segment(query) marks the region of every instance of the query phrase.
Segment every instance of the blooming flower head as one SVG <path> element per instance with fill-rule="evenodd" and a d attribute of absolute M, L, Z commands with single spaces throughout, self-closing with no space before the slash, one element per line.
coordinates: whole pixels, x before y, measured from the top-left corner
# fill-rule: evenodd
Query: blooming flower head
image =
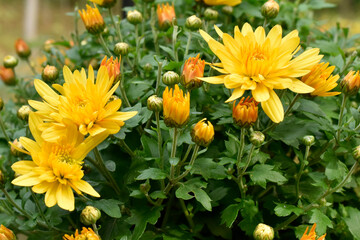
<path fill-rule="evenodd" d="M 217 33 L 223 40 L 223 44 L 218 42 L 205 32 L 200 30 L 201 35 L 206 41 L 213 52 L 220 59 L 221 63 L 212 66 L 224 75 L 213 77 L 201 78 L 201 80 L 214 84 L 224 84 L 227 89 L 234 89 L 231 96 L 226 102 L 232 101 L 241 97 L 246 90 L 250 90 L 255 100 L 261 103 L 262 108 L 272 121 L 277 123 L 282 121 L 284 117 L 284 112 L 282 104 L 274 89 L 287 89 L 299 93 L 309 93 L 315 90 L 296 78 L 301 77 L 309 73 L 313 66 L 319 62 L 322 57 L 319 53 L 319 49 L 314 49 L 308 50 L 296 57 L 293 56 L 300 50 L 299 44 L 300 40 L 297 29 L 282 38 L 282 29 L 280 25 L 277 25 L 271 29 L 266 37 L 264 27 L 259 27 L 254 31 L 250 25 L 246 23 L 241 30 L 236 26 L 234 32 L 234 38 L 223 32 L 215 26 Z"/>
<path fill-rule="evenodd" d="M 258 106 L 257 108 L 258 103 L 252 98 L 248 97 L 245 100 L 244 96 L 239 102 L 236 106 L 235 100 L 233 103 L 233 109 L 232 114 L 234 122 L 238 125 L 242 127 L 246 127 L 251 125 L 256 122 L 256 121 L 258 117 Z"/>
<path fill-rule="evenodd" d="M 87 10 L 82 9 L 81 12 L 79 9 L 79 13 L 81 17 L 88 32 L 95 35 L 98 34 L 102 33 L 105 27 L 105 23 L 97 7 L 92 8 L 91 6 L 87 5 L 86 6 Z"/>
<path fill-rule="evenodd" d="M 325 238 L 326 234 L 325 234 L 318 238 L 316 238 L 317 236 L 315 231 L 316 225 L 316 224 L 315 222 L 311 229 L 309 233 L 307 235 L 308 227 L 306 229 L 303 235 L 300 240 L 325 240 Z"/>
<path fill-rule="evenodd" d="M 243 1 L 241 0 L 203 0 L 205 4 L 212 6 L 221 5 L 225 5 L 234 6 L 239 4 Z"/>
<path fill-rule="evenodd" d="M 202 85 L 202 81 L 197 78 L 202 77 L 203 77 L 204 74 L 205 60 L 203 60 L 199 59 L 200 54 L 199 54 L 195 57 L 191 57 L 185 61 L 185 63 L 183 69 L 181 78 L 181 82 L 187 89 L 191 89 L 199 87 Z"/>
<path fill-rule="evenodd" d="M 174 89 L 167 87 L 163 93 L 163 111 L 165 124 L 170 127 L 180 127 L 184 125 L 189 120 L 190 106 L 190 96 L 189 92 L 184 95 L 182 91 L 177 84 Z"/>
<path fill-rule="evenodd" d="M 159 27 L 163 29 L 166 29 L 170 27 L 173 21 L 176 17 L 174 5 L 172 3 L 171 7 L 168 2 L 165 6 L 165 4 L 158 4 L 157 7 L 157 12 Z"/>
<path fill-rule="evenodd" d="M 30 56 L 31 52 L 31 50 L 28 45 L 24 40 L 20 38 L 21 39 L 17 39 L 15 43 L 15 48 L 17 55 L 21 58 L 28 58 Z"/>
<path fill-rule="evenodd" d="M 212 141 L 214 138 L 214 128 L 210 121 L 209 121 L 205 118 L 204 118 L 196 124 L 192 130 L 191 135 L 193 142 L 201 146 L 207 147 Z"/>
<path fill-rule="evenodd" d="M 336 76 L 331 75 L 331 74 L 335 68 L 335 66 L 328 67 L 329 63 L 319 63 L 312 68 L 311 72 L 306 75 L 302 77 L 301 81 L 315 89 L 314 91 L 310 93 L 310 95 L 315 96 L 334 96 L 340 94 L 340 92 L 328 92 L 330 91 L 337 86 L 337 80 L 339 79 L 339 75 L 334 75 Z"/>
<path fill-rule="evenodd" d="M 341 82 L 342 91 L 347 94 L 350 95 L 355 95 L 358 91 L 360 87 L 360 80 L 359 71 L 355 72 L 356 71 L 350 71 L 344 78 Z"/>
<path fill-rule="evenodd" d="M 87 78 L 84 68 L 80 72 L 76 70 L 73 74 L 67 66 L 64 67 L 63 72 L 65 82 L 62 86 L 54 83 L 53 87 L 62 94 L 60 96 L 46 84 L 42 81 L 37 79 L 34 81 L 35 87 L 41 97 L 43 98 L 44 102 L 30 100 L 29 103 L 43 118 L 46 123 L 41 125 L 43 131 L 42 137 L 48 141 L 55 141 L 65 133 L 67 122 L 75 123 L 80 133 L 84 135 L 90 134 L 92 136 L 105 132 L 112 134 L 117 133 L 124 124 L 124 121 L 129 119 L 138 113 L 136 112 L 117 112 L 123 102 L 119 99 L 109 102 L 110 98 L 118 87 L 119 82 L 113 85 L 113 78 L 109 78 L 108 72 L 106 66 L 101 66 L 97 74 L 96 83 L 94 80 L 94 72 L 90 64 Z"/>
<path fill-rule="evenodd" d="M 3 225 L 1 223 L 0 230 L 0 239 L 3 240 L 16 240 L 16 236 L 15 235 L 11 230 L 7 228 Z"/>
<path fill-rule="evenodd" d="M 113 57 L 112 57 L 108 59 L 107 60 L 107 56 L 105 56 L 102 61 L 100 66 L 105 66 L 107 69 L 109 77 L 114 79 L 114 83 L 118 82 L 121 75 L 120 68 L 120 63 L 121 59 L 119 62 L 118 58 L 113 59 Z"/>
<path fill-rule="evenodd" d="M 90 228 L 87 228 L 83 227 L 83 228 L 80 234 L 79 233 L 76 229 L 75 236 L 73 235 L 69 236 L 71 235 L 66 234 L 63 236 L 63 240 L 98 240 L 102 239 Z"/>
<path fill-rule="evenodd" d="M 116 1 L 117 0 L 89 0 L 94 3 L 95 3 L 100 6 L 105 8 L 109 8 L 115 5 Z"/>
<path fill-rule="evenodd" d="M 84 140 L 83 135 L 76 131 L 76 125 L 70 123 L 67 127 L 66 134 L 60 138 L 57 142 L 46 142 L 41 136 L 41 132 L 37 127 L 42 123 L 42 119 L 35 113 L 31 113 L 29 119 L 29 127 L 35 141 L 25 137 L 20 137 L 20 142 L 26 150 L 18 149 L 18 150 L 30 155 L 32 159 L 31 161 L 27 160 L 18 161 L 12 165 L 12 168 L 18 176 L 11 183 L 18 186 L 32 187 L 33 191 L 40 194 L 45 193 L 45 202 L 46 206 L 51 207 L 57 204 L 62 208 L 70 211 L 74 211 L 74 197 L 73 190 L 79 194 L 86 193 L 95 197 L 101 196 L 93 189 L 91 185 L 82 179 L 84 175 L 82 169 L 83 160 L 90 151 L 109 135 L 105 132 L 101 133 L 94 137 L 89 137 Z"/>

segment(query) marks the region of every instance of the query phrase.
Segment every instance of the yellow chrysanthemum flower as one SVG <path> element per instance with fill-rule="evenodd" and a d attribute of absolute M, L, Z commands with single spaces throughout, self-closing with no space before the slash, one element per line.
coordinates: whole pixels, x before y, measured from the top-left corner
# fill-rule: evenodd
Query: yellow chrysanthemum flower
<path fill-rule="evenodd" d="M 296 57 L 293 56 L 300 50 L 299 42 L 298 31 L 294 30 L 283 38 L 281 25 L 277 25 L 271 29 L 267 36 L 263 27 L 259 27 L 254 31 L 250 25 L 246 23 L 241 30 L 236 26 L 234 30 L 235 34 L 234 38 L 227 34 L 222 32 L 219 28 L 215 26 L 217 33 L 223 40 L 224 45 L 218 42 L 205 32 L 200 29 L 200 33 L 206 41 L 213 52 L 217 55 L 221 62 L 211 66 L 224 75 L 214 77 L 200 78 L 202 80 L 214 84 L 224 84 L 227 89 L 234 89 L 232 95 L 226 102 L 232 101 L 241 97 L 246 90 L 251 90 L 254 98 L 257 102 L 260 102 L 265 113 L 269 116 L 271 120 L 277 123 L 282 121 L 284 117 L 284 112 L 282 104 L 274 89 L 287 89 L 299 93 L 311 93 L 314 89 L 296 78 L 301 77 L 309 73 L 313 66 L 319 62 L 322 57 L 319 53 L 319 48 L 308 50 Z"/>
<path fill-rule="evenodd" d="M 91 228 L 87 228 L 83 227 L 83 228 L 80 235 L 77 229 L 75 233 L 75 237 L 74 235 L 69 236 L 71 235 L 66 234 L 63 236 L 63 240 L 100 240 L 100 238 Z"/>
<path fill-rule="evenodd" d="M 190 95 L 188 91 L 185 95 L 178 85 L 175 85 L 174 89 L 167 86 L 163 93 L 163 110 L 164 120 L 165 124 L 169 127 L 181 127 L 186 124 L 189 119 L 190 109 Z"/>
<path fill-rule="evenodd" d="M 225 5 L 234 6 L 239 4 L 243 1 L 241 0 L 204 0 L 204 3 L 211 6 L 221 5 Z"/>
<path fill-rule="evenodd" d="M 325 234 L 318 238 L 316 238 L 317 236 L 315 231 L 316 225 L 316 224 L 315 222 L 311 229 L 309 233 L 307 235 L 308 227 L 306 229 L 303 235 L 300 240 L 325 240 L 325 238 L 326 234 Z"/>
<path fill-rule="evenodd" d="M 311 72 L 304 76 L 303 76 L 301 80 L 306 84 L 314 88 L 315 90 L 309 94 L 313 96 L 334 96 L 340 94 L 340 92 L 328 92 L 330 91 L 338 85 L 337 80 L 339 79 L 339 75 L 334 75 L 336 76 L 331 75 L 335 68 L 335 66 L 328 67 L 329 63 L 320 63 L 316 65 L 315 65 L 311 71 Z"/>
<path fill-rule="evenodd" d="M 53 87 L 63 95 L 59 95 L 46 84 L 42 81 L 37 79 L 34 81 L 35 87 L 40 96 L 44 99 L 44 102 L 30 100 L 29 103 L 43 118 L 46 123 L 41 125 L 42 137 L 48 141 L 55 141 L 66 132 L 67 122 L 72 122 L 76 124 L 81 134 L 95 136 L 100 133 L 107 132 L 110 134 L 116 134 L 124 124 L 124 121 L 129 119 L 136 115 L 137 111 L 131 112 L 118 112 L 122 102 L 120 99 L 108 102 L 110 98 L 118 87 L 119 81 L 113 86 L 113 78 L 109 78 L 107 68 L 103 65 L 98 72 L 96 82 L 94 82 L 94 73 L 90 64 L 87 78 L 84 69 L 72 73 L 66 65 L 63 70 L 65 82 L 62 86 L 54 83 Z"/>
<path fill-rule="evenodd" d="M 29 119 L 29 127 L 35 141 L 24 137 L 20 137 L 20 142 L 26 150 L 17 149 L 32 156 L 32 161 L 25 160 L 14 163 L 12 168 L 18 176 L 11 183 L 18 186 L 32 187 L 33 191 L 40 194 L 45 193 L 45 202 L 46 206 L 51 207 L 57 204 L 62 208 L 70 211 L 74 211 L 74 195 L 72 189 L 79 194 L 86 193 L 95 197 L 101 196 L 93 189 L 91 185 L 81 178 L 85 175 L 81 169 L 83 160 L 90 151 L 109 136 L 106 132 L 99 134 L 94 137 L 90 136 L 84 140 L 83 135 L 78 132 L 74 124 L 69 124 L 65 135 L 60 138 L 57 142 L 46 142 L 41 136 L 41 131 L 37 128 L 42 122 L 42 118 L 35 113 L 31 113 Z"/>
<path fill-rule="evenodd" d="M 85 9 L 79 10 L 78 11 L 86 28 L 88 32 L 95 35 L 98 34 L 102 33 L 105 27 L 105 23 L 97 7 L 95 5 L 93 9 L 91 6 L 87 5 L 86 6 L 86 11 Z"/>

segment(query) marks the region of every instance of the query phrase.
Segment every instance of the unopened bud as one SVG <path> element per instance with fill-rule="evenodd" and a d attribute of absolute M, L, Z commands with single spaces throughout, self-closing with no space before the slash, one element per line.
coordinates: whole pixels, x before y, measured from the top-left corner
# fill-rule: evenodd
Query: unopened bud
<path fill-rule="evenodd" d="M 356 110 L 359 106 L 358 103 L 355 101 L 351 101 L 350 105 L 351 103 L 351 107 L 355 108 Z"/>
<path fill-rule="evenodd" d="M 11 230 L 7 228 L 3 225 L 1 225 L 0 228 L 0 239 L 3 240 L 15 240 L 17 239 L 15 235 Z"/>
<path fill-rule="evenodd" d="M 0 77 L 2 81 L 3 81 L 5 85 L 12 86 L 16 84 L 16 80 L 15 73 L 13 68 L 8 68 L 1 66 L 0 69 Z"/>
<path fill-rule="evenodd" d="M 197 145 L 201 146 L 206 147 L 213 141 L 214 137 L 214 128 L 210 121 L 206 120 L 206 118 L 204 118 L 196 124 L 193 128 L 191 132 L 192 141 L 196 143 Z"/>
<path fill-rule="evenodd" d="M 360 145 L 356 147 L 355 147 L 353 151 L 353 156 L 356 161 L 360 162 Z"/>
<path fill-rule="evenodd" d="M 30 56 L 31 52 L 31 50 L 25 41 L 21 39 L 18 39 L 15 43 L 15 48 L 17 55 L 21 58 L 28 58 Z"/>
<path fill-rule="evenodd" d="M 146 63 L 143 67 L 144 71 L 148 73 L 152 71 L 153 70 L 153 66 L 149 63 Z"/>
<path fill-rule="evenodd" d="M 185 26 L 192 31 L 196 31 L 200 29 L 202 25 L 202 20 L 195 15 L 191 15 L 193 16 L 188 17 L 186 20 Z"/>
<path fill-rule="evenodd" d="M 124 42 L 120 42 L 115 44 L 114 51 L 116 55 L 126 56 L 128 54 L 129 50 L 129 44 L 128 44 Z"/>
<path fill-rule="evenodd" d="M 127 19 L 131 24 L 136 25 L 142 22 L 143 18 L 141 13 L 139 11 L 135 10 L 131 11 L 130 10 L 127 14 Z"/>
<path fill-rule="evenodd" d="M 58 69 L 54 66 L 47 65 L 43 70 L 42 73 L 42 79 L 46 82 L 51 83 L 58 79 L 59 73 Z"/>
<path fill-rule="evenodd" d="M 20 149 L 25 150 L 22 144 L 16 139 L 12 142 L 10 149 L 11 154 L 16 157 L 21 157 L 25 154 L 18 149 Z"/>
<path fill-rule="evenodd" d="M 254 231 L 253 235 L 255 240 L 273 240 L 274 238 L 274 232 L 273 228 L 265 224 L 259 223 L 261 224 L 258 224 Z"/>
<path fill-rule="evenodd" d="M 1 112 L 4 107 L 4 103 L 2 98 L 0 96 L 0 110 Z"/>
<path fill-rule="evenodd" d="M 10 55 L 6 55 L 8 56 L 5 56 L 3 60 L 3 64 L 5 68 L 12 68 L 16 67 L 18 63 L 18 59 L 14 56 Z"/>
<path fill-rule="evenodd" d="M 44 46 L 43 47 L 45 51 L 45 52 L 50 53 L 52 48 L 53 48 L 53 43 L 55 43 L 55 41 L 51 39 L 48 40 L 47 39 L 44 43 Z"/>
<path fill-rule="evenodd" d="M 233 13 L 233 7 L 232 7 L 228 5 L 227 5 L 222 8 L 222 12 L 227 15 L 232 15 Z"/>
<path fill-rule="evenodd" d="M 315 137 L 312 135 L 307 135 L 302 138 L 302 143 L 306 146 L 311 146 L 315 141 Z"/>
<path fill-rule="evenodd" d="M 179 81 L 179 75 L 176 73 L 172 71 L 167 71 L 167 72 L 163 74 L 162 80 L 165 85 L 169 86 L 173 86 L 173 85 L 178 83 Z"/>
<path fill-rule="evenodd" d="M 161 111 L 163 106 L 163 102 L 162 98 L 159 97 L 155 95 L 150 96 L 147 100 L 147 107 L 150 111 L 159 112 Z"/>
<path fill-rule="evenodd" d="M 21 107 L 20 108 L 17 113 L 18 118 L 23 119 L 21 120 L 27 121 L 29 116 L 29 115 L 32 111 L 31 107 L 28 105 L 24 105 Z"/>
<path fill-rule="evenodd" d="M 261 14 L 267 19 L 271 19 L 276 18 L 279 12 L 279 5 L 276 1 L 272 0 L 268 0 L 265 4 L 264 3 L 261 9 Z"/>
<path fill-rule="evenodd" d="M 147 182 L 146 182 L 140 185 L 140 191 L 145 194 L 147 194 L 150 190 L 151 189 L 151 185 Z"/>
<path fill-rule="evenodd" d="M 92 206 L 86 206 L 82 211 L 80 216 L 80 220 L 85 226 L 91 225 L 96 223 L 99 218 L 100 220 L 101 214 L 100 210 Z"/>
<path fill-rule="evenodd" d="M 255 131 L 250 134 L 250 141 L 254 146 L 258 147 L 262 145 L 265 139 L 265 135 L 261 132 L 259 131 Z"/>
<path fill-rule="evenodd" d="M 355 72 L 356 71 L 350 71 L 343 79 L 340 83 L 341 88 L 344 93 L 350 96 L 350 95 L 354 95 L 357 94 L 360 88 L 360 78 L 359 71 Z"/>
<path fill-rule="evenodd" d="M 217 20 L 219 14 L 217 13 L 219 12 L 211 8 L 207 8 L 204 13 L 205 20 L 209 21 L 213 21 Z"/>

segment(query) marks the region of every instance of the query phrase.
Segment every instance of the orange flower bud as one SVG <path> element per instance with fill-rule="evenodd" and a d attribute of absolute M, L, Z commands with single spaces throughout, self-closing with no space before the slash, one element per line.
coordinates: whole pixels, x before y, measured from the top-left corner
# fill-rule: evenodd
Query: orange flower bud
<path fill-rule="evenodd" d="M 182 91 L 177 84 L 174 89 L 167 87 L 163 93 L 163 108 L 164 120 L 165 124 L 169 127 L 180 127 L 186 124 L 189 118 L 190 110 L 190 96 L 189 92 L 184 95 Z"/>
<path fill-rule="evenodd" d="M 93 8 L 88 5 L 86 5 L 87 9 L 85 11 L 84 8 L 81 12 L 79 9 L 79 13 L 81 17 L 88 32 L 95 35 L 98 34 L 102 33 L 105 27 L 105 23 L 98 9 L 94 5 L 94 8 Z"/>
<path fill-rule="evenodd" d="M 167 2 L 165 6 L 165 4 L 158 4 L 157 7 L 157 13 L 159 26 L 160 28 L 165 30 L 169 28 L 172 24 L 174 18 L 175 20 L 176 16 L 174 6 L 172 3 L 171 7 Z"/>
<path fill-rule="evenodd" d="M 204 118 L 195 125 L 191 132 L 192 141 L 196 143 L 197 145 L 201 146 L 206 147 L 213 141 L 214 137 L 214 128 L 210 121 L 206 120 L 206 118 Z"/>
<path fill-rule="evenodd" d="M 232 114 L 234 122 L 238 125 L 242 127 L 247 127 L 251 125 L 255 122 L 256 122 L 258 115 L 258 106 L 257 108 L 258 103 L 252 98 L 248 97 L 245 100 L 244 96 L 239 102 L 236 106 L 235 102 L 234 100 Z"/>
<path fill-rule="evenodd" d="M 102 66 L 106 66 L 110 79 L 112 76 L 114 80 L 113 81 L 114 84 L 118 82 L 120 79 L 121 74 L 120 69 L 120 63 L 121 59 L 120 62 L 117 57 L 114 61 L 112 56 L 107 61 L 107 56 L 105 56 L 102 61 L 100 67 Z"/>
<path fill-rule="evenodd" d="M 359 72 L 358 70 L 355 74 L 355 71 L 350 71 L 344 78 L 341 82 L 341 86 L 342 90 L 345 94 L 351 95 L 355 95 L 358 91 L 360 87 L 360 79 Z"/>
<path fill-rule="evenodd" d="M 202 85 L 202 81 L 197 78 L 202 77 L 203 77 L 204 74 L 205 60 L 203 60 L 199 59 L 200 54 L 199 53 L 196 57 L 192 57 L 187 60 L 186 61 L 184 65 L 182 74 L 181 79 L 181 84 L 186 87 L 184 88 L 190 89 L 197 88 L 201 86 Z"/>
<path fill-rule="evenodd" d="M 6 68 L 2 66 L 0 66 L 0 77 L 5 84 L 9 86 L 12 86 L 16 84 L 15 72 L 14 72 L 13 68 Z"/>
<path fill-rule="evenodd" d="M 16 236 L 15 235 L 11 230 L 7 228 L 3 225 L 1 225 L 0 228 L 0 239 L 3 240 L 16 240 Z"/>
<path fill-rule="evenodd" d="M 21 58 L 28 58 L 30 55 L 31 54 L 31 50 L 28 45 L 23 39 L 20 38 L 16 40 L 15 44 L 15 48 L 17 55 Z"/>

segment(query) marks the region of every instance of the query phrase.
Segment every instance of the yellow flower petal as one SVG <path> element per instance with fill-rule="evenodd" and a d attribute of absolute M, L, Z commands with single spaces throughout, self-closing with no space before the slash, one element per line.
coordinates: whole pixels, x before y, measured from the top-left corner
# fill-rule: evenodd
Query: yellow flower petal
<path fill-rule="evenodd" d="M 70 186 L 68 185 L 59 184 L 59 185 L 57 189 L 56 196 L 57 202 L 59 206 L 60 207 L 66 210 L 73 211 L 75 207 L 74 202 L 74 195 L 72 190 Z"/>
<path fill-rule="evenodd" d="M 305 94 L 306 93 L 310 93 L 314 91 L 315 89 L 307 85 L 301 81 L 299 80 L 293 80 L 293 84 L 292 85 L 289 89 L 294 92 L 299 93 Z"/>
<path fill-rule="evenodd" d="M 261 84 L 257 84 L 255 89 L 251 91 L 254 98 L 257 102 L 262 102 L 267 101 L 270 97 L 269 90 L 265 85 L 260 83 Z"/>
<path fill-rule="evenodd" d="M 269 117 L 273 122 L 278 123 L 284 120 L 284 110 L 281 102 L 279 98 L 275 92 L 273 90 L 269 89 L 270 97 L 267 101 L 261 102 L 261 105 L 264 111 Z"/>
<path fill-rule="evenodd" d="M 226 103 L 229 102 L 233 101 L 239 98 L 244 94 L 245 90 L 240 88 L 236 88 L 232 93 L 231 97 L 225 101 Z"/>
<path fill-rule="evenodd" d="M 88 194 L 95 197 L 100 197 L 100 196 L 96 191 L 90 184 L 85 181 L 81 180 L 78 181 L 74 182 L 73 181 L 73 185 L 79 189 L 79 190 Z"/>

